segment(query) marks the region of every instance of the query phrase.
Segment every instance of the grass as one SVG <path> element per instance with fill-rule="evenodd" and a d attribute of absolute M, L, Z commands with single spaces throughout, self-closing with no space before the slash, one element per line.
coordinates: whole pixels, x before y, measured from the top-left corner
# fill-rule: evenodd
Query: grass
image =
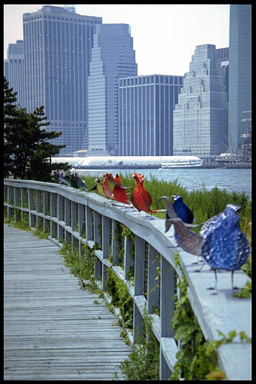
<path fill-rule="evenodd" d="M 162 201 L 157 204 L 157 200 L 162 196 L 168 196 L 172 202 L 172 195 L 179 195 L 183 197 L 183 201 L 189 206 L 193 213 L 196 220 L 195 223 L 201 223 L 209 219 L 224 210 L 227 204 L 231 203 L 241 206 L 241 211 L 239 212 L 240 218 L 238 225 L 247 237 L 250 244 L 251 244 L 251 221 L 252 203 L 246 193 L 235 193 L 237 192 L 228 193 L 225 189 L 221 190 L 216 187 L 209 191 L 204 188 L 201 190 L 195 190 L 190 192 L 179 183 L 177 179 L 171 182 L 167 182 L 163 180 L 159 180 L 152 176 L 151 179 L 145 179 L 144 184 L 145 189 L 149 192 L 152 198 L 152 209 L 165 209 L 165 202 Z M 135 186 L 134 180 L 127 174 L 120 173 L 121 183 L 126 186 Z M 94 177 L 86 176 L 88 177 L 82 177 L 89 188 L 95 185 Z M 164 219 L 165 217 L 165 213 L 159 213 L 154 215 Z M 129 195 L 132 193 L 133 189 L 128 190 Z M 201 228 L 195 228 L 195 231 L 199 231 Z"/>

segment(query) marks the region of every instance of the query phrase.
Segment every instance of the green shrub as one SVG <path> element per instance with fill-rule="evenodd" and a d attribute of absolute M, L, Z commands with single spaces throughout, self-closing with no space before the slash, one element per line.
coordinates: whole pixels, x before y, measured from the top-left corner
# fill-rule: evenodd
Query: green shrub
<path fill-rule="evenodd" d="M 135 381 L 154 381 L 159 380 L 159 344 L 153 333 L 152 328 L 152 323 L 151 319 L 148 314 L 144 310 L 143 319 L 143 333 L 138 335 L 132 348 L 132 351 L 127 359 L 121 363 L 120 368 L 126 380 Z M 118 378 L 117 374 L 116 376 L 117 380 Z"/>
<path fill-rule="evenodd" d="M 121 316 L 123 320 L 123 327 L 130 329 L 132 329 L 133 325 L 133 302 L 128 290 L 127 286 L 120 280 L 118 278 L 112 269 L 108 268 L 107 272 L 106 289 L 112 298 L 111 304 L 115 307 L 119 308 Z"/>

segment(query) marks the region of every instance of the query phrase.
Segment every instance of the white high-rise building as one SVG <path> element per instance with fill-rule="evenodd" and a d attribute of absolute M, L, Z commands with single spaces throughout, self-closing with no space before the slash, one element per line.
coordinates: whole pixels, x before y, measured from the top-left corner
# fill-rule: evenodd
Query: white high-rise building
<path fill-rule="evenodd" d="M 228 52 L 227 48 L 217 50 L 214 45 L 206 44 L 197 46 L 190 62 L 189 72 L 185 73 L 184 84 L 180 91 L 178 99 L 178 104 L 176 104 L 173 116 L 173 155 L 180 155 L 188 154 L 205 157 L 216 156 L 227 150 L 228 142 L 228 112 L 227 91 L 224 82 L 224 77 L 221 62 L 227 59 Z"/>

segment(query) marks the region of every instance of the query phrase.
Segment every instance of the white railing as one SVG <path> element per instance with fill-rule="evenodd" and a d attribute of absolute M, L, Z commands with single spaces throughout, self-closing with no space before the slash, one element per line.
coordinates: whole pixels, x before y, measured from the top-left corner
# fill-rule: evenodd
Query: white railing
<path fill-rule="evenodd" d="M 207 288 L 214 284 L 214 273 L 206 266 L 200 273 L 196 273 L 194 263 L 198 258 L 175 247 L 170 231 L 164 234 L 164 220 L 152 216 L 150 220 L 136 210 L 126 207 L 122 204 L 112 205 L 113 202 L 94 193 L 78 191 L 73 188 L 53 183 L 4 179 L 5 205 L 8 217 L 20 216 L 21 220 L 28 214 L 30 228 L 42 228 L 50 233 L 49 238 L 59 244 L 71 241 L 74 246 L 79 247 L 79 255 L 83 254 L 85 244 L 93 249 L 97 259 L 94 270 L 95 278 L 103 291 L 105 290 L 108 268 L 112 268 L 118 278 L 125 283 L 134 302 L 133 313 L 133 340 L 142 328 L 143 313 L 145 309 L 152 319 L 153 332 L 160 344 L 160 380 L 168 379 L 173 371 L 178 347 L 174 339 L 174 331 L 170 325 L 175 307 L 173 296 L 176 289 L 177 278 L 183 276 L 180 267 L 175 266 L 174 256 L 179 250 L 179 260 L 189 285 L 188 290 L 189 300 L 206 339 L 210 340 L 219 339 L 218 330 L 226 335 L 231 331 L 243 331 L 251 338 L 251 299 L 239 299 L 232 296 L 230 272 L 218 273 L 218 295 L 212 296 Z M 237 338 L 234 343 L 222 345 L 218 350 L 219 365 L 229 379 L 246 380 L 251 379 L 251 344 L 243 343 Z M 135 236 L 135 257 L 131 256 L 132 242 L 130 237 L 124 236 L 123 242 L 124 246 L 123 267 L 118 264 L 119 243 L 115 235 L 119 222 L 127 227 Z M 238 270 L 235 274 L 235 284 L 242 288 L 250 278 L 243 272 Z M 134 278 L 129 280 L 129 269 L 134 266 Z M 160 307 L 160 316 L 153 312 L 155 307 Z M 155 283 L 158 277 L 159 285 Z M 112 256 L 110 261 L 110 251 Z"/>

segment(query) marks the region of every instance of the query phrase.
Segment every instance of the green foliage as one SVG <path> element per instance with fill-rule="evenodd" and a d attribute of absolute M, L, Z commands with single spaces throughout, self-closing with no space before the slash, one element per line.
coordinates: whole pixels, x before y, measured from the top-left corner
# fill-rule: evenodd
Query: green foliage
<path fill-rule="evenodd" d="M 145 310 L 143 316 L 143 333 L 138 335 L 132 348 L 132 351 L 127 359 L 121 363 L 120 367 L 121 371 L 125 377 L 125 380 L 136 381 L 144 381 L 148 380 L 155 381 L 159 380 L 159 344 L 153 333 L 152 328 L 152 322 L 150 317 Z M 118 379 L 118 375 L 116 375 L 116 379 Z"/>
<path fill-rule="evenodd" d="M 8 224 L 12 225 L 17 228 L 19 229 L 26 230 L 30 230 L 29 223 L 29 219 L 28 215 L 24 216 L 23 220 L 21 221 L 16 221 L 13 215 L 11 218 L 7 218 L 6 208 L 5 207 L 4 214 L 4 222 Z"/>
<path fill-rule="evenodd" d="M 118 252 L 116 264 L 122 267 L 123 269 L 124 265 L 124 239 L 122 234 L 124 225 L 120 223 L 117 222 L 116 225 L 115 232 L 113 235 L 118 244 Z"/>
<path fill-rule="evenodd" d="M 43 181 L 51 181 L 51 171 L 56 168 L 56 165 L 51 164 L 50 158 L 59 153 L 60 149 L 65 147 L 65 145 L 53 145 L 50 141 L 60 136 L 63 132 L 48 131 L 44 128 L 50 124 L 46 119 L 43 106 L 37 107 L 32 113 L 28 113 L 25 108 L 20 108 L 15 105 L 16 99 L 16 94 L 9 87 L 8 82 L 4 76 L 4 176 L 7 177 L 10 173 L 15 178 L 40 180 Z M 71 167 L 65 162 L 62 168 L 67 169 Z M 56 169 L 61 169 L 59 164 Z"/>
<path fill-rule="evenodd" d="M 71 273 L 75 275 L 80 281 L 80 287 L 85 288 L 93 292 L 99 292 L 98 286 L 95 282 L 94 277 L 94 265 L 95 257 L 91 256 L 86 246 L 85 247 L 85 251 L 83 257 L 79 256 L 79 252 L 77 248 L 74 248 L 71 243 L 63 243 L 63 244 L 59 252 L 63 255 L 65 261 L 65 265 L 70 268 Z"/>
<path fill-rule="evenodd" d="M 207 342 L 204 337 L 196 317 L 192 309 L 187 293 L 188 284 L 184 274 L 182 276 L 177 285 L 178 290 L 174 296 L 175 304 L 175 308 L 174 315 L 171 321 L 171 326 L 175 332 L 175 340 L 180 342 L 180 349 L 176 355 L 177 361 L 172 374 L 169 380 L 179 380 L 181 375 L 186 380 L 197 380 L 206 379 L 206 375 L 213 371 L 218 370 L 217 363 L 217 354 L 214 348 L 210 349 Z M 178 253 L 175 256 L 175 261 L 176 267 L 179 266 Z M 179 293 L 180 299 L 178 296 L 178 291 Z"/>
<path fill-rule="evenodd" d="M 209 371 L 209 362 L 211 361 L 216 362 L 216 356 L 211 356 L 207 365 L 204 357 L 201 362 L 196 358 L 198 349 L 204 342 L 205 340 L 197 320 L 191 307 L 187 294 L 187 289 L 188 285 L 184 274 L 178 285 L 181 297 L 178 301 L 178 294 L 174 295 L 175 303 L 175 309 L 171 324 L 175 331 L 175 339 L 180 342 L 180 349 L 176 355 L 177 359 L 171 379 L 172 380 L 178 380 L 181 373 L 185 380 L 202 379 Z M 214 368 L 215 364 L 213 364 Z"/>
<path fill-rule="evenodd" d="M 106 288 L 107 292 L 111 295 L 112 299 L 112 306 L 119 308 L 123 323 L 123 327 L 130 329 L 132 329 L 133 323 L 133 302 L 128 290 L 126 284 L 119 279 L 111 268 L 108 268 L 107 273 Z"/>
<path fill-rule="evenodd" d="M 233 296 L 240 298 L 246 298 L 251 297 L 252 293 L 252 286 L 251 281 L 248 280 L 245 285 L 246 286 L 242 287 L 240 291 L 236 293 L 233 294 Z"/>

